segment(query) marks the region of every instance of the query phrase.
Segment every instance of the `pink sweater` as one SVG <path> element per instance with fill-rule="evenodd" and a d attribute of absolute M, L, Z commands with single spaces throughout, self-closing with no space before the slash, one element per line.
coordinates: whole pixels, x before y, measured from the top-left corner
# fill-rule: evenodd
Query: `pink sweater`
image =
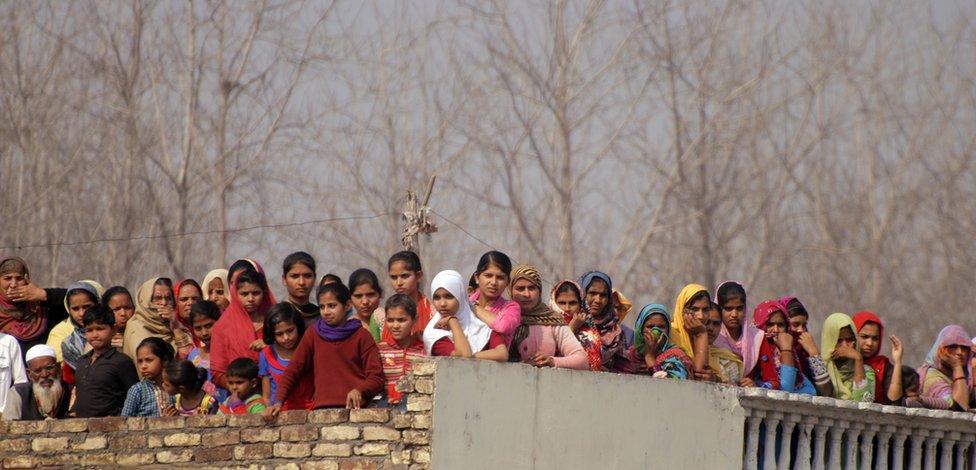
<path fill-rule="evenodd" d="M 488 325 L 493 331 L 501 335 L 505 341 L 506 346 L 510 346 L 512 341 L 515 330 L 521 323 L 521 312 L 520 307 L 517 302 L 512 301 L 500 296 L 497 300 L 488 305 L 488 309 L 497 316 L 495 321 Z M 469 300 L 472 304 L 476 304 L 481 294 L 478 289 L 470 295 Z"/>
<path fill-rule="evenodd" d="M 531 325 L 528 335 L 519 345 L 521 359 L 523 363 L 531 363 L 532 357 L 538 354 L 542 354 L 553 357 L 555 367 L 582 370 L 589 370 L 588 357 L 580 342 L 567 326 Z"/>

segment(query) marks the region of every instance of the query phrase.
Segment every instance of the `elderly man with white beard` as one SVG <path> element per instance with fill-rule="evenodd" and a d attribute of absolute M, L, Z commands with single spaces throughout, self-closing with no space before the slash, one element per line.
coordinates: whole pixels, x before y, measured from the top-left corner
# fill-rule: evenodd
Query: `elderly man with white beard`
<path fill-rule="evenodd" d="M 27 352 L 26 357 L 27 373 L 30 383 L 15 384 L 8 393 L 2 416 L 2 420 L 33 420 L 58 419 L 67 417 L 71 393 L 71 386 L 62 381 L 60 375 L 60 367 L 56 360 L 56 353 L 52 348 L 44 344 L 32 346 Z"/>

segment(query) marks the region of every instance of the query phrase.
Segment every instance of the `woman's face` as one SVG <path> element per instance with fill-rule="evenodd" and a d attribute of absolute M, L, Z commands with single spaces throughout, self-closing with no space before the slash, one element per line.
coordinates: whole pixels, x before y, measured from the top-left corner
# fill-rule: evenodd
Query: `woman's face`
<path fill-rule="evenodd" d="M 153 288 L 150 304 L 157 307 L 164 306 L 173 307 L 173 295 L 171 289 L 165 285 L 157 284 Z"/>
<path fill-rule="evenodd" d="M 862 356 L 865 358 L 870 358 L 876 356 L 879 350 L 881 339 L 879 325 L 873 322 L 868 322 L 863 325 L 858 333 L 858 342 Z"/>
<path fill-rule="evenodd" d="M 221 310 L 225 309 L 229 304 L 225 289 L 223 282 L 219 277 L 211 280 L 206 288 L 208 289 L 208 299 L 216 303 Z"/>
<path fill-rule="evenodd" d="M 735 297 L 726 301 L 721 308 L 721 320 L 729 330 L 738 331 L 742 325 L 742 320 L 745 310 L 745 304 L 740 297 Z"/>
<path fill-rule="evenodd" d="M 667 321 L 665 317 L 659 314 L 653 314 L 645 320 L 642 330 L 643 330 L 643 333 L 650 333 L 653 328 L 658 328 L 662 330 L 667 331 L 668 327 Z"/>
<path fill-rule="evenodd" d="M 709 344 L 713 344 L 717 338 L 721 330 L 721 327 L 723 323 L 723 314 L 717 309 L 709 309 L 705 325 Z"/>
<path fill-rule="evenodd" d="M 177 300 L 177 308 L 179 316 L 183 320 L 188 320 L 191 305 L 196 301 L 201 299 L 201 293 L 195 285 L 188 283 L 181 286 Z"/>
<path fill-rule="evenodd" d="M 2 292 L 8 296 L 10 291 L 15 288 L 24 286 L 28 284 L 29 280 L 24 274 L 17 272 L 9 272 L 11 273 L 6 273 L 0 276 L 0 292 Z"/>
<path fill-rule="evenodd" d="M 369 283 L 363 283 L 356 286 L 352 292 L 352 299 L 353 305 L 356 310 L 358 315 L 362 318 L 367 318 L 379 307 L 380 301 L 380 293 Z"/>
<path fill-rule="evenodd" d="M 782 312 L 778 311 L 770 315 L 765 326 L 765 332 L 768 334 L 778 334 L 787 331 L 787 324 L 785 316 Z"/>
<path fill-rule="evenodd" d="M 535 307 L 539 304 L 541 296 L 541 292 L 538 286 L 528 279 L 520 278 L 513 283 L 512 290 L 512 299 L 518 303 L 523 311 L 527 311 Z"/>
<path fill-rule="evenodd" d="M 256 312 L 263 298 L 264 294 L 263 289 L 259 285 L 245 281 L 238 286 L 237 295 L 239 301 L 248 314 L 252 314 Z"/>
<path fill-rule="evenodd" d="M 608 285 L 602 280 L 598 279 L 593 281 L 592 281 L 586 290 L 586 301 L 588 308 L 588 313 L 591 315 L 595 315 L 604 310 L 610 298 L 610 290 Z"/>
<path fill-rule="evenodd" d="M 283 282 L 290 297 L 294 299 L 302 300 L 307 302 L 312 288 L 315 283 L 315 273 L 309 267 L 302 263 L 295 263 L 283 277 Z"/>
<path fill-rule="evenodd" d="M 453 296 L 450 292 L 443 288 L 438 288 L 433 294 L 432 299 L 434 308 L 440 313 L 442 317 L 452 316 L 458 313 L 460 304 L 458 299 Z"/>
<path fill-rule="evenodd" d="M 571 315 L 574 315 L 580 312 L 581 307 L 579 299 L 573 292 L 568 291 L 557 294 L 555 301 L 558 307 L 564 312 Z"/>
<path fill-rule="evenodd" d="M 686 313 L 690 313 L 698 320 L 704 322 L 708 310 L 711 304 L 710 299 L 706 296 L 704 296 L 687 305 L 684 309 Z"/>
<path fill-rule="evenodd" d="M 855 335 L 850 326 L 845 326 L 840 330 L 836 346 L 839 347 L 844 344 L 845 344 L 853 348 L 856 344 L 856 340 Z"/>
<path fill-rule="evenodd" d="M 478 288 L 483 296 L 489 300 L 493 300 L 499 298 L 507 287 L 509 282 L 508 275 L 498 267 L 490 263 L 489 266 L 477 275 Z"/>

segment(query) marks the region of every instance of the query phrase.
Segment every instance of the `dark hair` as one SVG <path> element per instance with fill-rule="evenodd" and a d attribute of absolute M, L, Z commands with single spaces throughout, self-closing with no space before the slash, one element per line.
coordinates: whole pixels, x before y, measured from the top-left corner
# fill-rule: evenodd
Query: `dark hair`
<path fill-rule="evenodd" d="M 173 361 L 175 354 L 173 346 L 159 337 L 149 337 L 142 340 L 136 349 L 137 353 L 142 348 L 147 347 L 153 355 L 159 357 L 164 366 Z"/>
<path fill-rule="evenodd" d="M 385 304 L 385 310 L 388 311 L 394 308 L 403 308 L 412 319 L 416 319 L 417 315 L 417 306 L 415 301 L 407 294 L 401 294 L 397 293 L 390 297 Z"/>
<path fill-rule="evenodd" d="M 243 271 L 236 279 L 234 285 L 238 290 L 245 283 L 251 283 L 259 286 L 262 290 L 266 290 L 267 283 L 264 274 L 263 274 L 252 269 Z"/>
<path fill-rule="evenodd" d="M 201 389 L 208 379 L 208 373 L 206 369 L 201 367 L 196 367 L 190 360 L 177 360 L 169 363 L 165 368 L 165 373 L 168 380 L 171 384 L 177 387 L 184 387 L 189 390 L 196 391 Z"/>
<path fill-rule="evenodd" d="M 405 250 L 396 253 L 389 258 L 388 263 L 388 271 L 392 269 L 392 265 L 397 262 L 402 262 L 406 265 L 406 269 L 411 271 L 418 272 L 422 271 L 421 261 L 418 255 L 412 251 Z"/>
<path fill-rule="evenodd" d="M 316 294 L 316 299 L 321 303 L 321 297 L 325 294 L 329 293 L 333 294 L 340 303 L 347 304 L 351 299 L 351 293 L 347 287 L 340 281 L 318 286 Z"/>
<path fill-rule="evenodd" d="M 472 274 L 469 279 L 468 286 L 468 288 L 472 291 L 476 290 L 478 286 L 477 277 L 477 273 L 472 273 Z"/>
<path fill-rule="evenodd" d="M 574 294 L 579 302 L 582 302 L 582 294 L 575 284 L 571 282 L 562 282 L 557 289 L 555 295 L 557 297 L 561 294 L 566 292 L 570 292 Z"/>
<path fill-rule="evenodd" d="M 86 289 L 81 288 L 77 288 L 66 291 L 65 298 L 70 306 L 70 297 L 76 294 L 82 293 L 86 295 L 92 302 L 92 303 L 96 305 L 100 304 L 98 297 L 90 291 Z"/>
<path fill-rule="evenodd" d="M 354 291 L 359 285 L 365 284 L 369 284 L 379 295 L 381 298 L 383 295 L 383 291 L 377 276 L 371 269 L 361 268 L 352 272 L 350 276 L 348 286 L 350 291 Z"/>
<path fill-rule="evenodd" d="M 259 371 L 258 364 L 250 358 L 243 357 L 239 357 L 230 362 L 227 367 L 225 374 L 228 377 L 236 377 L 251 380 L 257 379 Z"/>
<path fill-rule="evenodd" d="M 479 261 L 475 272 L 476 275 L 481 273 L 488 269 L 492 265 L 494 265 L 504 272 L 507 277 L 511 277 L 512 263 L 509 257 L 502 252 L 493 250 L 483 254 Z"/>
<path fill-rule="evenodd" d="M 909 366 L 905 365 L 901 366 L 902 376 L 902 383 L 903 391 L 913 386 L 919 387 L 919 378 L 918 374 L 915 369 Z"/>
<path fill-rule="evenodd" d="M 189 322 L 191 326 L 193 325 L 196 317 L 201 316 L 217 321 L 221 315 L 220 308 L 215 302 L 201 299 L 196 301 L 191 305 L 189 315 Z"/>
<path fill-rule="evenodd" d="M 101 324 L 111 327 L 115 327 L 115 315 L 107 306 L 95 303 L 97 304 L 92 307 L 88 308 L 84 313 L 82 320 L 82 325 L 85 327 L 95 324 Z"/>
<path fill-rule="evenodd" d="M 717 290 L 716 295 L 719 306 L 725 305 L 725 304 L 733 299 L 738 298 L 745 304 L 747 299 L 745 290 L 743 286 L 736 282 L 728 282 L 722 284 Z"/>
<path fill-rule="evenodd" d="M 284 258 L 282 269 L 282 275 L 285 276 L 293 268 L 295 264 L 302 264 L 309 268 L 314 274 L 316 270 L 316 264 L 314 258 L 308 253 L 303 251 L 299 251 L 290 254 Z"/>
<path fill-rule="evenodd" d="M 713 303 L 712 302 L 711 298 L 708 292 L 703 289 L 694 295 L 685 303 L 684 307 L 688 307 L 700 300 L 705 299 L 709 300 L 709 304 Z"/>
<path fill-rule="evenodd" d="M 323 275 L 319 282 L 320 286 L 328 283 L 332 283 L 334 282 L 339 283 L 343 282 L 339 276 L 332 273 L 328 273 Z"/>
<path fill-rule="evenodd" d="M 130 302 L 135 302 L 131 294 L 126 287 L 122 286 L 114 286 L 106 290 L 101 299 L 101 304 L 107 305 L 110 300 L 115 296 L 120 294 L 124 294 L 129 297 Z"/>
<path fill-rule="evenodd" d="M 203 295 L 203 289 L 197 281 L 193 279 L 186 279 L 178 283 L 181 289 L 188 285 L 196 287 L 201 296 Z M 174 290 L 174 296 L 175 294 L 175 288 Z"/>
<path fill-rule="evenodd" d="M 236 272 L 240 271 L 249 270 L 256 270 L 256 268 L 252 262 L 246 259 L 240 259 L 232 263 L 228 270 L 227 282 L 233 281 L 234 276 Z"/>
<path fill-rule="evenodd" d="M 809 314 L 803 305 L 798 299 L 794 298 L 788 302 L 786 308 L 788 317 L 792 317 L 800 315 L 804 316 L 809 318 Z"/>
<path fill-rule="evenodd" d="M 263 334 L 263 339 L 266 345 L 271 345 L 276 344 L 275 339 L 275 326 L 279 323 L 285 322 L 294 324 L 299 338 L 303 337 L 306 327 L 304 320 L 289 302 L 281 302 L 274 305 L 270 308 L 264 321 Z"/>

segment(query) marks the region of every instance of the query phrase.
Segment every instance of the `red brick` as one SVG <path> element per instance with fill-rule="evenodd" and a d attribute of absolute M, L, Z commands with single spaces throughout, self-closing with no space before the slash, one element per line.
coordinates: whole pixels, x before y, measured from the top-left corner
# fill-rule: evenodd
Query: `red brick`
<path fill-rule="evenodd" d="M 348 459 L 340 461 L 340 470 L 375 470 L 380 468 L 380 462 L 364 459 Z"/>
<path fill-rule="evenodd" d="M 234 447 L 228 446 L 224 447 L 219 447 L 195 449 L 194 452 L 194 462 L 217 462 L 233 460 L 234 458 Z"/>
<path fill-rule="evenodd" d="M 308 412 L 304 410 L 290 410 L 288 411 L 284 411 L 279 414 L 276 420 L 276 425 L 284 425 L 303 424 L 307 422 L 307 416 Z"/>
<path fill-rule="evenodd" d="M 254 460 L 263 460 L 273 458 L 273 448 L 272 444 L 264 443 L 260 444 L 251 444 L 239 445 L 234 447 L 234 456 L 236 460 L 243 460 L 247 461 Z"/>
<path fill-rule="evenodd" d="M 126 434 L 109 437 L 109 449 L 118 450 L 139 450 L 147 448 L 147 435 L 143 433 L 129 433 Z"/>
<path fill-rule="evenodd" d="M 97 433 L 122 431 L 127 429 L 127 424 L 125 418 L 117 417 L 105 417 L 103 418 L 95 418 L 89 419 L 88 424 L 89 432 Z"/>
<path fill-rule="evenodd" d="M 240 431 L 236 430 L 224 430 L 220 431 L 215 431 L 202 434 L 202 445 L 207 446 L 214 447 L 235 444 L 239 444 L 241 440 L 240 435 Z"/>
<path fill-rule="evenodd" d="M 314 425 L 297 424 L 299 425 L 291 425 L 280 427 L 280 439 L 283 441 L 293 442 L 304 441 L 313 441 L 319 439 L 319 427 Z"/>

